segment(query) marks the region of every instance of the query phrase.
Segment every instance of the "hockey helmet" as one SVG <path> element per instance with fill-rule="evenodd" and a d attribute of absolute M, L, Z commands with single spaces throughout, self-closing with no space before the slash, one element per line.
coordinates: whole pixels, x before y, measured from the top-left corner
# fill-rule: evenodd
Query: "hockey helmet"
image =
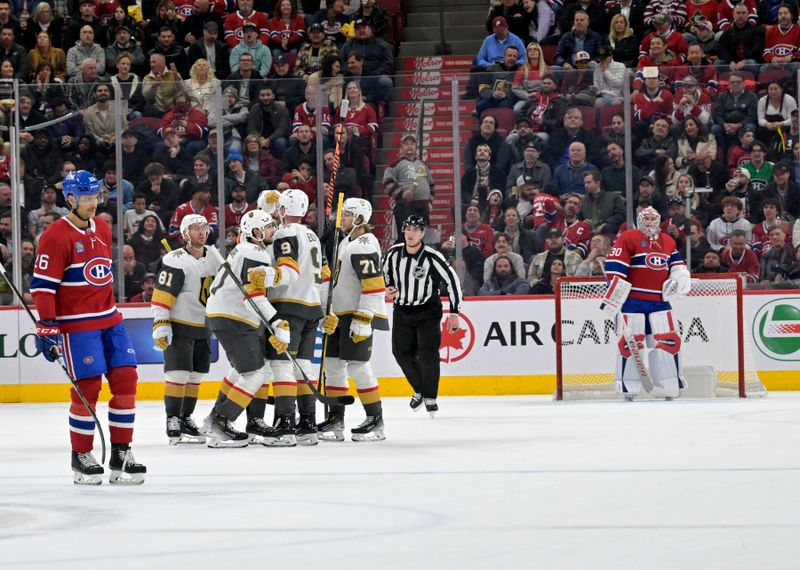
<path fill-rule="evenodd" d="M 245 239 L 263 239 L 264 232 L 264 228 L 274 223 L 271 215 L 261 210 L 252 210 L 244 214 L 240 223 L 240 235 Z M 257 238 L 252 234 L 255 229 L 261 230 L 262 238 Z"/>
<path fill-rule="evenodd" d="M 349 198 L 343 201 L 342 212 L 347 212 L 353 214 L 354 225 L 360 216 L 362 221 L 358 224 L 365 224 L 369 222 L 372 214 L 372 207 L 368 200 L 360 198 Z"/>
<path fill-rule="evenodd" d="M 304 217 L 307 212 L 309 204 L 308 196 L 302 190 L 296 189 L 287 189 L 281 193 L 279 201 L 279 206 L 284 208 L 283 216 Z"/>
<path fill-rule="evenodd" d="M 203 215 L 195 214 L 188 214 L 182 218 L 180 225 L 180 232 L 184 239 L 188 241 L 188 231 L 191 226 L 197 224 L 201 224 L 208 228 L 208 221 Z"/>
<path fill-rule="evenodd" d="M 257 208 L 269 214 L 271 214 L 278 209 L 281 194 L 276 190 L 265 190 L 260 193 L 257 202 Z"/>
<path fill-rule="evenodd" d="M 647 206 L 638 213 L 636 223 L 636 227 L 649 238 L 653 240 L 657 239 L 660 229 L 661 217 L 658 211 L 651 206 Z"/>
<path fill-rule="evenodd" d="M 424 232 L 426 227 L 426 223 L 424 219 L 420 216 L 415 215 L 411 215 L 402 223 L 402 231 L 404 232 L 407 228 L 414 227 Z"/>
<path fill-rule="evenodd" d="M 63 193 L 65 198 L 71 195 L 75 196 L 76 202 L 81 196 L 88 195 L 100 194 L 100 181 L 92 174 L 85 170 L 79 170 L 66 175 L 63 180 Z"/>

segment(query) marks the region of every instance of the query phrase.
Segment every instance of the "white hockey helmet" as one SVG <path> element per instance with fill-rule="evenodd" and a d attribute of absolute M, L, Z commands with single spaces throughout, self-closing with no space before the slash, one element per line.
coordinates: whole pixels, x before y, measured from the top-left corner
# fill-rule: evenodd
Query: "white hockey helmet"
<path fill-rule="evenodd" d="M 274 223 L 272 216 L 261 210 L 252 210 L 244 214 L 240 223 L 240 236 L 244 239 L 263 239 L 264 233 L 264 228 Z M 257 238 L 252 234 L 255 229 L 261 230 L 261 238 Z"/>
<path fill-rule="evenodd" d="M 650 239 L 653 240 L 657 239 L 660 232 L 661 217 L 658 211 L 651 206 L 647 206 L 638 213 L 636 223 L 636 227 Z"/>
<path fill-rule="evenodd" d="M 287 189 L 280 194 L 279 207 L 283 207 L 284 211 L 281 217 L 289 216 L 298 217 L 304 217 L 307 212 L 309 204 L 308 196 L 302 190 L 296 189 Z"/>
<path fill-rule="evenodd" d="M 354 225 L 359 225 L 368 223 L 372 214 L 372 207 L 369 201 L 361 198 L 348 198 L 343 202 L 342 211 L 353 214 L 354 221 Z M 362 220 L 360 223 L 355 223 L 360 216 Z"/>
<path fill-rule="evenodd" d="M 279 202 L 281 194 L 278 190 L 265 190 L 260 193 L 257 202 L 257 207 L 268 214 L 271 214 L 277 210 L 279 206 Z"/>
<path fill-rule="evenodd" d="M 185 240 L 189 239 L 188 235 L 188 231 L 191 226 L 197 224 L 201 224 L 208 228 L 208 221 L 203 215 L 195 214 L 188 214 L 182 218 L 180 225 L 180 232 L 182 236 Z"/>

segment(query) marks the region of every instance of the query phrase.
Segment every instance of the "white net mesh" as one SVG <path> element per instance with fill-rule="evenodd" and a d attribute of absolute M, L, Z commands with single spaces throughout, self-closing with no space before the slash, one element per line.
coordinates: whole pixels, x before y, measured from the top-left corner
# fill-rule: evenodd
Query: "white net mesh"
<path fill-rule="evenodd" d="M 685 374 L 693 396 L 739 396 L 740 366 L 739 352 L 742 351 L 745 390 L 748 396 L 764 395 L 766 392 L 756 372 L 750 344 L 741 330 L 738 299 L 741 293 L 735 276 L 715 276 L 711 278 L 693 279 L 692 291 L 688 297 L 672 303 L 674 315 L 678 320 L 682 341 L 682 357 Z M 560 280 L 560 290 L 557 299 L 561 314 L 561 363 L 558 373 L 564 399 L 616 398 L 614 376 L 618 338 L 615 333 L 613 321 L 599 308 L 607 286 L 604 280 L 567 279 Z M 705 383 L 709 390 L 704 394 L 699 383 Z"/>

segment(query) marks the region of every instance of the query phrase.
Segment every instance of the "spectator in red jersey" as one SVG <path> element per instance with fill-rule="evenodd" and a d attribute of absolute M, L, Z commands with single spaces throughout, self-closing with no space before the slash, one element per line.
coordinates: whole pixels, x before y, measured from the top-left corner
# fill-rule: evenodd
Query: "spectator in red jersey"
<path fill-rule="evenodd" d="M 478 247 L 485 257 L 490 256 L 493 252 L 494 233 L 491 227 L 487 224 L 480 221 L 480 211 L 476 204 L 471 204 L 467 206 L 464 216 L 464 221 L 463 230 L 470 243 Z"/>
<path fill-rule="evenodd" d="M 672 79 L 672 70 L 681 64 L 681 60 L 676 57 L 674 53 L 667 49 L 665 42 L 660 36 L 654 36 L 650 43 L 650 52 L 646 55 L 639 58 L 637 65 L 637 71 L 633 82 L 634 94 L 638 93 L 642 88 L 645 81 L 644 73 L 644 69 L 649 68 L 655 68 L 658 73 L 659 83 L 663 85 L 671 85 Z"/>
<path fill-rule="evenodd" d="M 305 101 L 295 107 L 293 111 L 292 132 L 290 136 L 290 140 L 296 140 L 297 132 L 300 126 L 307 125 L 311 130 L 313 136 L 316 137 L 317 126 L 316 123 L 316 102 L 318 90 L 316 85 L 310 84 L 305 87 Z M 330 110 L 327 104 L 322 106 L 322 131 L 325 138 L 330 136 L 331 121 Z"/>
<path fill-rule="evenodd" d="M 295 3 L 290 0 L 279 0 L 275 7 L 273 18 L 268 22 L 269 36 L 269 47 L 275 56 L 282 54 L 296 54 L 306 38 L 306 26 L 304 17 L 298 13 Z"/>
<path fill-rule="evenodd" d="M 244 214 L 249 211 L 255 209 L 255 205 L 246 203 L 247 193 L 244 184 L 236 181 L 230 191 L 230 202 L 224 207 L 225 223 L 225 228 L 238 227 Z"/>
<path fill-rule="evenodd" d="M 650 0 L 647 4 L 644 13 L 644 25 L 652 26 L 659 30 L 659 26 L 671 23 L 675 29 L 682 29 L 688 20 L 687 7 L 683 0 Z M 665 23 L 664 16 L 667 16 Z"/>
<path fill-rule="evenodd" d="M 677 21 L 675 12 L 662 12 L 655 15 L 651 21 L 655 30 L 644 37 L 640 45 L 640 49 L 639 53 L 640 59 L 651 53 L 651 43 L 653 38 L 660 37 L 664 40 L 666 50 L 672 53 L 676 59 L 680 61 L 687 55 L 688 47 L 686 40 L 681 33 L 677 31 L 682 24 Z M 648 9 L 652 6 L 653 2 L 648 2 Z M 679 2 L 679 0 L 670 0 Z"/>
<path fill-rule="evenodd" d="M 738 131 L 739 145 L 731 147 L 728 151 L 727 167 L 730 175 L 745 162 L 750 160 L 750 148 L 755 139 L 755 129 L 750 126 L 744 126 Z"/>
<path fill-rule="evenodd" d="M 225 41 L 231 50 L 244 38 L 243 28 L 244 24 L 251 23 L 255 25 L 259 33 L 261 41 L 265 46 L 269 44 L 269 22 L 266 14 L 253 10 L 254 0 L 238 0 L 238 10 L 230 14 L 228 14 L 224 21 L 224 35 Z"/>
<path fill-rule="evenodd" d="M 592 235 L 592 229 L 590 225 L 587 221 L 579 219 L 582 206 L 582 196 L 576 193 L 566 195 L 564 202 L 564 215 L 562 232 L 565 237 L 565 245 L 568 249 L 577 251 L 581 256 L 585 256 L 587 253 L 589 242 Z"/>
<path fill-rule="evenodd" d="M 688 75 L 681 80 L 681 87 L 676 90 L 674 98 L 674 107 L 672 118 L 674 123 L 680 123 L 689 117 L 694 117 L 704 128 L 708 127 L 711 120 L 711 110 L 712 102 L 710 96 L 699 87 L 697 79 L 693 75 Z"/>
<path fill-rule="evenodd" d="M 797 19 L 797 14 L 793 14 L 789 6 L 784 4 L 779 6 L 777 10 L 778 25 L 767 27 L 765 32 L 763 58 L 766 63 L 761 67 L 762 72 L 770 69 L 787 69 L 794 75 L 800 65 L 798 61 L 798 47 L 800 43 L 800 25 L 793 22 Z"/>
<path fill-rule="evenodd" d="M 660 85 L 658 67 L 647 67 L 642 70 L 645 83 L 643 89 L 633 97 L 634 111 L 633 116 L 636 123 L 635 128 L 641 139 L 646 136 L 649 125 L 658 119 L 664 118 L 669 124 L 673 111 L 673 94 L 666 88 Z"/>
<path fill-rule="evenodd" d="M 206 243 L 210 245 L 215 244 L 218 227 L 218 209 L 210 204 L 211 194 L 209 187 L 203 184 L 193 185 L 191 193 L 191 200 L 180 205 L 176 208 L 170 221 L 168 230 L 170 239 L 177 241 L 181 240 L 180 224 L 183 218 L 189 214 L 196 214 L 203 215 L 208 221 L 210 232 Z"/>
<path fill-rule="evenodd" d="M 315 204 L 317 197 L 316 178 L 313 172 L 313 165 L 311 160 L 303 158 L 300 162 L 298 168 L 284 174 L 280 181 L 289 184 L 289 188 L 298 189 L 302 190 L 308 196 L 309 204 Z"/>
<path fill-rule="evenodd" d="M 747 283 L 754 283 L 758 281 L 760 270 L 759 260 L 757 256 L 748 246 L 746 233 L 742 230 L 735 230 L 731 235 L 727 248 L 724 249 L 721 255 L 721 262 L 728 267 L 731 272 L 740 274 L 745 279 Z"/>
<path fill-rule="evenodd" d="M 202 109 L 191 106 L 188 95 L 182 92 L 175 96 L 175 107 L 162 116 L 160 124 L 159 134 L 163 136 L 167 128 L 171 128 L 177 135 L 181 143 L 191 155 L 204 149 L 205 144 L 204 140 L 207 133 L 207 118 Z"/>
<path fill-rule="evenodd" d="M 768 229 L 773 226 L 777 225 L 783 228 L 787 243 L 791 243 L 792 234 L 789 222 L 781 220 L 779 216 L 780 208 L 780 201 L 775 198 L 767 197 L 761 203 L 762 214 L 764 218 L 762 222 L 754 224 L 752 232 L 752 247 L 754 252 L 759 255 L 769 248 L 769 242 Z"/>
<path fill-rule="evenodd" d="M 372 106 L 366 103 L 364 100 L 361 89 L 357 82 L 353 81 L 347 83 L 345 93 L 349 103 L 349 107 L 346 115 L 342 121 L 341 115 L 341 106 L 336 112 L 336 121 L 344 123 L 345 127 L 353 137 L 359 137 L 363 147 L 366 149 L 370 148 L 369 137 L 378 132 L 378 126 L 376 114 Z"/>
<path fill-rule="evenodd" d="M 672 85 L 676 92 L 683 87 L 683 81 L 687 76 L 691 76 L 696 80 L 699 91 L 706 94 L 711 98 L 715 97 L 719 87 L 717 73 L 717 69 L 711 63 L 707 57 L 705 48 L 700 43 L 694 42 L 689 45 L 686 64 L 674 69 L 672 75 Z"/>
<path fill-rule="evenodd" d="M 686 6 L 688 19 L 684 27 L 685 31 L 684 36 L 689 44 L 697 39 L 698 28 L 701 23 L 708 25 L 710 30 L 716 31 L 718 28 L 718 4 L 717 0 L 686 0 Z"/>
<path fill-rule="evenodd" d="M 520 162 L 513 164 L 506 179 L 505 190 L 505 194 L 509 195 L 517 184 L 519 177 L 522 175 L 529 177 L 532 183 L 540 188 L 545 188 L 550 184 L 552 177 L 552 173 L 549 166 L 543 162 L 539 160 L 544 144 L 537 138 L 532 138 L 526 145 L 523 152 L 523 158 Z"/>
<path fill-rule="evenodd" d="M 153 273 L 146 273 L 143 278 L 141 284 L 141 291 L 135 295 L 131 296 L 129 302 L 132 303 L 151 303 L 156 281 L 156 275 Z"/>

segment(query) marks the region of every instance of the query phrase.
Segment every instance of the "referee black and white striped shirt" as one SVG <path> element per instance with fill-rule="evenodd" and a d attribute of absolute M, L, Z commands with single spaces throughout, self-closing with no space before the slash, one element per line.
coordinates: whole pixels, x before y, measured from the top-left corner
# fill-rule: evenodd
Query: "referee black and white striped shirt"
<path fill-rule="evenodd" d="M 424 245 L 416 254 L 409 254 L 403 242 L 390 247 L 385 256 L 383 266 L 387 287 L 395 287 L 398 291 L 394 302 L 395 306 L 410 307 L 440 303 L 440 284 L 445 284 L 448 291 L 451 313 L 458 313 L 462 307 L 463 297 L 460 283 L 456 274 L 439 251 Z"/>

